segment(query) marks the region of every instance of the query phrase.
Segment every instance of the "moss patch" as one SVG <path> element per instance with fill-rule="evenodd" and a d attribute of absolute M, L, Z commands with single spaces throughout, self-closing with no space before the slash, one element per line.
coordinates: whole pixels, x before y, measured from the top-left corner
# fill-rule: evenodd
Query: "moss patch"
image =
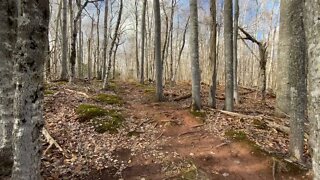
<path fill-rule="evenodd" d="M 45 93 L 43 94 L 48 96 L 49 95 L 53 95 L 55 92 L 51 90 L 46 90 L 43 92 Z"/>
<path fill-rule="evenodd" d="M 110 105 L 116 104 L 120 105 L 123 104 L 123 100 L 119 97 L 117 95 L 105 94 L 99 94 L 93 98 L 95 100 L 99 102 L 101 102 L 107 104 L 112 104 Z"/>
<path fill-rule="evenodd" d="M 190 112 L 193 116 L 197 117 L 204 118 L 206 117 L 206 113 L 202 111 L 195 111 L 191 110 Z"/>
<path fill-rule="evenodd" d="M 92 122 L 96 132 L 101 133 L 107 132 L 114 133 L 118 132 L 118 130 L 122 125 L 123 121 L 125 120 L 123 116 L 118 112 L 114 110 L 109 110 L 108 112 L 107 110 L 106 117 L 104 118 L 94 118 Z"/>
<path fill-rule="evenodd" d="M 99 117 L 106 115 L 107 115 L 108 111 L 97 106 L 88 104 L 82 104 L 78 106 L 78 108 L 74 111 L 78 114 L 79 118 L 78 116 L 80 122 L 84 122 L 94 118 Z"/>

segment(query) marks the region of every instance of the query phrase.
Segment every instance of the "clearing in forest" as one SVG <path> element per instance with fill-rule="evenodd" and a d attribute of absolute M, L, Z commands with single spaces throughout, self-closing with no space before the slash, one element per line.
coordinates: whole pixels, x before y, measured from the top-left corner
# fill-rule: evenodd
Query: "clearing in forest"
<path fill-rule="evenodd" d="M 148 179 L 259 179 L 311 179 L 309 171 L 303 170 L 286 158 L 288 145 L 288 136 L 285 132 L 288 120 L 272 117 L 274 98 L 270 93 L 265 106 L 256 100 L 256 90 L 240 88 L 242 103 L 236 107 L 236 113 L 230 114 L 224 111 L 214 110 L 204 107 L 204 111 L 194 113 L 190 111 L 189 84 L 179 84 L 174 87 L 165 88 L 166 101 L 159 103 L 154 101 L 154 95 L 155 91 L 153 85 L 143 85 L 132 82 L 115 82 L 110 83 L 110 90 L 106 92 L 101 92 L 97 82 L 79 82 L 77 86 L 71 86 L 61 83 L 52 84 L 47 86 L 45 102 L 45 110 L 46 128 L 52 137 L 62 147 L 62 152 L 53 146 L 49 148 L 47 141 L 43 139 L 42 173 L 45 179 L 104 179 L 108 180 L 117 179 L 133 180 Z M 219 109 L 222 109 L 224 96 L 222 92 L 223 87 L 219 87 L 217 95 Z M 206 100 L 208 95 L 202 92 L 202 99 Z M 203 92 L 207 92 L 207 85 L 202 85 Z M 308 159 L 308 151 L 305 155 Z"/>

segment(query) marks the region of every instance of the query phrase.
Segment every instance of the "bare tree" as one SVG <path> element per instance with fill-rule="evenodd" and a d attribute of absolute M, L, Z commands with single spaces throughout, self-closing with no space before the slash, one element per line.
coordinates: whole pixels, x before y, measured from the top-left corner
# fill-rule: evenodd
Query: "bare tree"
<path fill-rule="evenodd" d="M 68 47 L 67 30 L 67 0 L 62 0 L 63 3 L 62 8 L 62 44 L 62 54 L 61 67 L 60 80 L 66 81 L 68 78 L 67 64 L 68 52 Z"/>
<path fill-rule="evenodd" d="M 37 180 L 41 180 L 40 169 L 40 136 L 42 128 L 44 124 L 42 108 L 43 96 L 43 70 L 44 60 L 47 54 L 48 38 L 49 8 L 49 0 L 44 0 L 40 1 L 34 0 L 26 0 L 22 2 L 19 0 L 18 6 L 19 12 L 18 17 L 17 40 L 15 49 L 17 53 L 15 57 L 15 83 L 16 88 L 14 102 L 14 113 L 15 118 L 13 134 L 13 139 L 14 149 L 13 153 L 14 157 L 14 162 L 11 179 L 22 180 L 28 179 Z"/>
<path fill-rule="evenodd" d="M 238 57 L 237 59 L 238 53 L 238 47 L 237 43 L 238 35 L 238 28 L 239 10 L 239 0 L 234 0 L 234 19 L 233 24 L 234 22 L 233 31 L 233 68 L 234 84 L 234 88 L 233 86 L 234 92 L 234 99 L 236 104 L 239 104 L 238 89 L 238 74 L 237 70 L 238 66 Z"/>
<path fill-rule="evenodd" d="M 212 68 L 212 73 L 211 84 L 209 92 L 209 106 L 213 108 L 216 108 L 216 100 L 215 95 L 216 97 L 217 76 L 217 62 L 216 64 L 217 59 L 217 55 L 216 48 L 217 50 L 216 43 L 217 36 L 216 21 L 216 0 L 210 0 L 210 11 L 211 15 L 210 22 L 210 50 L 209 61 L 211 65 L 210 67 Z"/>
<path fill-rule="evenodd" d="M 234 83 L 232 82 L 234 81 L 233 74 L 233 47 L 232 24 L 232 0 L 225 0 L 224 5 L 224 47 L 225 67 L 225 109 L 228 111 L 233 111 L 234 107 L 233 98 L 234 100 L 233 87 Z"/>
<path fill-rule="evenodd" d="M 141 66 L 140 70 L 141 68 L 140 77 L 140 83 L 143 84 L 144 82 L 144 64 L 145 48 L 145 37 L 146 21 L 145 23 L 146 15 L 146 10 L 147 0 L 144 0 L 143 3 L 142 14 L 141 31 L 141 54 L 140 52 L 141 58 L 140 57 L 141 61 Z"/>
<path fill-rule="evenodd" d="M 123 6 L 123 0 L 120 0 L 120 6 L 119 10 L 118 17 L 116 25 L 113 36 L 109 52 L 108 64 L 108 68 L 106 74 L 105 78 L 104 76 L 103 89 L 107 89 L 108 85 L 108 83 L 111 71 L 111 66 L 112 58 L 111 60 L 113 49 L 116 43 L 119 31 L 119 29 L 121 21 Z"/>
<path fill-rule="evenodd" d="M 155 57 L 156 75 L 156 100 L 159 101 L 163 101 L 163 95 L 162 78 L 163 66 L 161 60 L 161 24 L 160 9 L 160 5 L 159 0 L 153 0 L 154 17 L 154 21 L 155 25 L 154 32 L 155 53 Z"/>
<path fill-rule="evenodd" d="M 192 79 L 192 110 L 196 111 L 201 109 L 201 99 L 200 94 L 201 84 L 200 86 L 201 77 L 199 63 L 199 50 L 198 29 L 198 9 L 197 0 L 190 0 L 190 24 L 191 30 L 190 39 L 191 59 Z"/>
<path fill-rule="evenodd" d="M 103 48 L 103 54 L 102 71 L 102 77 L 105 77 L 106 71 L 107 54 L 108 37 L 108 21 L 109 7 L 108 9 L 109 5 L 109 1 L 107 0 L 105 0 L 105 4 L 104 25 L 104 31 Z"/>

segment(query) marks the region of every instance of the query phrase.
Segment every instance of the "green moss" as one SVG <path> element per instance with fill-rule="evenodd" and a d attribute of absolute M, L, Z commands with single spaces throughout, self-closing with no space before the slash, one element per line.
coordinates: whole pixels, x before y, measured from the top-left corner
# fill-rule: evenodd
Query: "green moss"
<path fill-rule="evenodd" d="M 183 168 L 181 171 L 181 180 L 192 180 L 197 179 L 198 174 L 198 170 L 196 166 L 193 164 L 191 164 L 191 166 L 187 168 Z"/>
<path fill-rule="evenodd" d="M 148 87 L 144 89 L 144 92 L 150 94 L 148 93 L 152 94 L 155 94 L 156 90 L 155 91 L 154 87 Z"/>
<path fill-rule="evenodd" d="M 268 127 L 266 123 L 261 120 L 255 119 L 253 121 L 253 126 L 254 124 L 256 128 L 257 127 L 259 129 L 268 129 Z"/>
<path fill-rule="evenodd" d="M 202 111 L 195 111 L 191 110 L 190 112 L 193 116 L 197 117 L 204 118 L 206 117 L 206 113 Z"/>
<path fill-rule="evenodd" d="M 118 112 L 114 110 L 109 110 L 108 112 L 107 110 L 106 117 L 104 118 L 95 118 L 92 122 L 96 132 L 101 133 L 107 132 L 114 133 L 118 132 L 118 129 L 121 127 L 124 120 L 124 117 Z"/>
<path fill-rule="evenodd" d="M 55 92 L 51 90 L 45 90 L 44 93 L 44 95 L 53 95 Z"/>
<path fill-rule="evenodd" d="M 241 141 L 248 140 L 246 133 L 242 131 L 229 130 L 225 132 L 225 136 L 226 136 L 235 140 Z"/>
<path fill-rule="evenodd" d="M 93 98 L 95 99 L 95 100 L 99 102 L 101 102 L 107 104 L 116 104 L 120 105 L 124 103 L 123 102 L 121 98 L 115 95 L 107 94 L 99 94 Z"/>
<path fill-rule="evenodd" d="M 75 111 L 78 115 L 79 120 L 80 122 L 84 122 L 94 118 L 103 116 L 107 114 L 108 112 L 108 111 L 101 108 L 97 106 L 88 104 L 82 104 L 78 106 L 78 107 Z"/>

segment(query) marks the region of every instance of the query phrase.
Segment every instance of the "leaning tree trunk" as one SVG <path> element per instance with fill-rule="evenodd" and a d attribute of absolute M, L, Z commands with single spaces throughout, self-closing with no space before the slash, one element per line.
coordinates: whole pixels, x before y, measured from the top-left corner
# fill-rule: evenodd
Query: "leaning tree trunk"
<path fill-rule="evenodd" d="M 190 38 L 191 60 L 192 80 L 192 109 L 193 111 L 202 109 L 201 108 L 201 102 L 200 91 L 201 87 L 200 83 L 201 79 L 199 63 L 199 50 L 198 29 L 198 9 L 197 0 L 190 0 L 190 25 L 191 31 Z"/>
<path fill-rule="evenodd" d="M 319 70 L 320 64 L 320 29 L 319 12 L 320 6 L 319 1 L 305 1 L 305 22 L 306 27 L 304 28 L 306 33 L 308 58 L 308 92 L 309 97 L 308 106 L 308 115 L 311 125 L 311 143 L 313 150 L 312 162 L 313 166 L 314 179 L 316 180 L 320 179 L 320 133 L 320 118 L 319 114 L 320 110 L 320 74 Z"/>
<path fill-rule="evenodd" d="M 225 0 L 224 5 L 224 47 L 225 67 L 225 109 L 228 111 L 233 111 L 234 106 L 233 101 L 233 95 L 234 97 L 233 90 L 234 81 L 233 74 L 233 40 L 232 31 L 233 27 L 232 22 L 232 0 Z"/>
<path fill-rule="evenodd" d="M 35 1 L 37 0 L 19 0 L 18 7 L 19 10 L 18 21 L 16 49 L 15 64 L 15 82 L 16 88 L 14 102 L 14 113 L 15 118 L 13 134 L 14 162 L 11 178 L 15 180 L 37 180 L 41 179 L 40 170 L 40 158 L 41 154 L 40 145 L 40 136 L 42 128 L 44 124 L 42 108 L 43 98 L 43 70 L 44 60 L 47 54 L 48 39 L 49 9 L 49 0 Z"/>
<path fill-rule="evenodd" d="M 210 24 L 210 36 L 210 50 L 209 61 L 211 65 L 212 71 L 211 83 L 209 93 L 209 106 L 213 108 L 216 108 L 216 100 L 215 95 L 216 97 L 217 76 L 217 65 L 216 61 L 217 59 L 217 55 L 216 48 L 217 50 L 216 43 L 216 19 L 216 0 L 210 0 L 210 11 L 211 15 Z"/>
<path fill-rule="evenodd" d="M 141 58 L 140 79 L 140 83 L 143 84 L 144 82 L 144 62 L 145 46 L 145 33 L 146 25 L 145 21 L 146 17 L 146 8 L 147 0 L 144 0 L 143 3 L 142 15 L 141 32 L 141 56 L 140 60 Z"/>
<path fill-rule="evenodd" d="M 163 66 L 161 58 L 161 22 L 160 9 L 160 5 L 159 0 L 153 0 L 154 18 L 154 22 L 155 26 L 154 31 L 154 42 L 155 56 L 156 76 L 156 100 L 159 101 L 163 101 L 163 89 L 162 85 L 163 85 L 162 79 L 163 73 Z"/>
<path fill-rule="evenodd" d="M 0 47 L 0 98 L 0 174 L 4 175 L 8 175 L 10 174 L 13 162 L 12 149 L 12 133 L 14 117 L 13 116 L 13 98 L 14 94 L 13 71 L 13 53 L 15 45 L 16 37 L 16 22 L 15 20 L 17 13 L 15 5 L 15 0 L 9 0 L 5 1 L 0 1 L 0 40 L 1 38 Z"/>
<path fill-rule="evenodd" d="M 109 52 L 108 62 L 108 66 L 107 70 L 106 75 L 104 78 L 103 87 L 103 89 L 107 89 L 108 85 L 108 83 L 110 76 L 111 72 L 112 52 L 114 47 L 117 40 L 117 36 L 120 34 L 118 34 L 121 21 L 123 6 L 123 0 L 120 0 L 120 7 L 117 21 L 111 44 L 111 46 Z"/>

